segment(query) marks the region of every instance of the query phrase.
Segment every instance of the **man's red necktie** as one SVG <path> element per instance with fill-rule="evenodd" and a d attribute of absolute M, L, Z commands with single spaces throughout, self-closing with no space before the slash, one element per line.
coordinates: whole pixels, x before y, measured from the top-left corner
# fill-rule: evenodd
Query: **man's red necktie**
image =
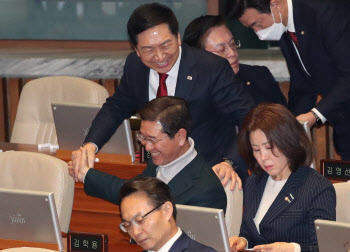
<path fill-rule="evenodd" d="M 163 96 L 167 96 L 168 95 L 167 91 L 166 80 L 168 76 L 168 74 L 158 73 L 159 75 L 159 86 L 157 92 L 157 97 Z"/>
<path fill-rule="evenodd" d="M 296 34 L 297 33 L 293 32 L 287 31 L 292 40 L 298 49 L 299 49 L 299 46 Z"/>

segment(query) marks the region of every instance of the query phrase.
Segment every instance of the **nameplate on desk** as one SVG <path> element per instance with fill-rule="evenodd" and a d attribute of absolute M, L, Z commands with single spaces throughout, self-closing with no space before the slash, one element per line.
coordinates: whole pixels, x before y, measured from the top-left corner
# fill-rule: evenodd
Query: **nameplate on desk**
<path fill-rule="evenodd" d="M 67 252 L 81 252 L 85 251 L 92 252 L 108 252 L 108 236 L 103 234 L 99 234 L 80 232 L 68 232 L 67 235 Z"/>
<path fill-rule="evenodd" d="M 350 180 L 350 161 L 323 159 L 325 160 L 321 160 L 321 173 L 326 177 L 330 179 L 340 180 L 342 181 L 346 181 Z"/>
<path fill-rule="evenodd" d="M 147 163 L 150 158 L 151 158 L 151 154 L 150 152 L 146 150 L 145 146 L 141 145 L 140 158 L 140 162 L 143 163 Z"/>

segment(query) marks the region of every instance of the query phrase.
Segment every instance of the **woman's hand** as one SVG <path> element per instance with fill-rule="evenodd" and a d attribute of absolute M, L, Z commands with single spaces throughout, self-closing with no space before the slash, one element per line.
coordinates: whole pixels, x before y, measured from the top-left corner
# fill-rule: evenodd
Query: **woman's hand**
<path fill-rule="evenodd" d="M 276 242 L 271 244 L 258 245 L 254 247 L 254 250 L 258 250 L 264 252 L 262 251 L 277 252 L 294 252 L 295 247 L 294 246 L 294 245 L 290 243 L 280 242 Z"/>
<path fill-rule="evenodd" d="M 245 249 L 247 245 L 247 242 L 244 238 L 235 236 L 229 239 L 230 243 L 230 245 L 231 251 L 235 251 Z"/>

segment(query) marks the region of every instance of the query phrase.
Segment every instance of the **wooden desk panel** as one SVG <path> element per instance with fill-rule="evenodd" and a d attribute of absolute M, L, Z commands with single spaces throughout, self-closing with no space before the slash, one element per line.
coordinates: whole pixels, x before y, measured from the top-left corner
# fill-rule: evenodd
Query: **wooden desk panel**
<path fill-rule="evenodd" d="M 83 184 L 81 183 L 76 183 L 72 215 L 70 225 L 70 231 L 82 232 L 101 233 L 108 235 L 109 243 L 109 251 L 141 251 L 142 249 L 137 245 L 129 244 L 129 236 L 118 229 L 121 221 L 119 206 L 98 198 L 89 196 L 85 194 Z M 146 165 L 138 162 L 131 163 L 131 162 L 119 155 L 106 154 L 102 153 L 98 153 L 96 156 L 100 161 L 95 163 L 95 169 L 97 169 L 107 173 L 124 179 L 128 179 L 137 176 L 144 170 Z M 56 154 L 57 157 L 65 161 L 69 161 L 71 158 L 71 151 L 58 150 Z"/>
<path fill-rule="evenodd" d="M 73 206 L 73 212 L 74 210 L 81 211 L 89 211 L 99 213 L 104 213 L 119 214 L 119 207 L 116 205 L 104 200 L 94 197 L 86 195 L 83 188 L 79 186 L 82 183 L 77 183 L 76 187 L 75 188 Z M 71 223 L 72 225 L 72 220 Z"/>
<path fill-rule="evenodd" d="M 86 195 L 82 183 L 75 183 L 75 190 L 71 220 L 70 225 L 70 230 L 76 232 L 104 233 L 108 235 L 109 243 L 109 251 L 118 251 L 122 252 L 126 251 L 131 252 L 142 251 L 141 247 L 133 244 L 129 244 L 129 236 L 120 231 L 119 226 L 121 222 L 119 206 L 98 198 Z M 138 175 L 145 169 L 146 164 L 137 162 L 131 163 L 125 162 L 125 160 L 118 155 L 106 154 L 98 153 L 97 156 L 101 161 L 95 164 L 95 169 L 97 169 L 110 174 L 124 179 L 128 179 Z M 0 143 L 0 147 L 3 151 L 12 150 L 39 152 L 55 156 L 67 162 L 70 161 L 71 151 L 58 150 L 57 153 L 51 151 L 47 148 L 39 151 L 36 145 L 5 143 Z M 19 246 L 15 244 L 6 242 L 3 246 L 0 239 L 0 249 L 15 247 Z"/>
<path fill-rule="evenodd" d="M 80 211 L 73 211 L 72 218 L 76 221 L 73 223 L 71 223 L 70 227 L 72 232 L 76 231 L 83 232 L 102 233 L 97 231 L 102 230 L 104 234 L 108 234 L 108 245 L 109 251 L 141 251 L 142 249 L 137 245 L 129 244 L 129 236 L 121 231 L 119 228 L 120 220 L 120 215 L 115 214 L 97 213 L 88 212 Z M 121 250 L 120 247 L 123 247 L 127 250 Z M 94 231 L 93 232 L 91 226 L 94 226 Z M 87 221 L 90 226 L 85 225 Z"/>
<path fill-rule="evenodd" d="M 26 247 L 42 248 L 54 250 L 58 251 L 58 244 L 46 243 L 31 242 L 27 241 L 10 240 L 0 239 L 0 250 L 5 249 L 11 248 Z M 66 238 L 64 241 L 65 247 L 66 245 Z"/>

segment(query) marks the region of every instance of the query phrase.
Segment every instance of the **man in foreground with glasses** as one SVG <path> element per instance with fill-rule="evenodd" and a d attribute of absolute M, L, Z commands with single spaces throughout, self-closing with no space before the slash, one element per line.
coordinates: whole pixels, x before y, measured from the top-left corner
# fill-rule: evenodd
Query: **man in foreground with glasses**
<path fill-rule="evenodd" d="M 179 204 L 217 208 L 226 210 L 226 195 L 223 187 L 218 178 L 208 164 L 196 150 L 194 140 L 187 135 L 191 126 L 191 116 L 185 100 L 175 97 L 164 96 L 155 99 L 147 103 L 140 112 L 141 122 L 140 134 L 138 136 L 141 142 L 150 153 L 151 158 L 141 176 L 148 177 L 157 177 L 168 185 L 171 190 L 176 203 Z M 76 177 L 80 182 L 84 182 L 84 190 L 89 195 L 102 198 L 117 204 L 119 203 L 119 196 L 120 188 L 126 180 L 107 174 L 89 167 L 86 149 L 82 149 L 73 153 L 72 159 L 79 163 L 78 169 L 74 170 L 72 161 L 69 162 L 69 174 Z"/>
<path fill-rule="evenodd" d="M 122 222 L 120 225 L 121 230 L 128 233 L 134 241 L 142 247 L 145 251 L 168 252 L 188 251 L 215 252 L 215 250 L 199 243 L 191 239 L 182 231 L 176 225 L 176 207 L 173 198 L 169 189 L 165 183 L 156 178 L 144 177 L 131 179 L 122 186 L 120 192 L 120 207 Z"/>
<path fill-rule="evenodd" d="M 287 106 L 287 102 L 276 81 L 267 67 L 263 66 L 253 66 L 239 63 L 239 57 L 237 49 L 239 49 L 240 45 L 239 41 L 235 41 L 231 32 L 228 28 L 224 18 L 220 16 L 205 15 L 194 19 L 186 28 L 184 34 L 183 42 L 193 47 L 201 48 L 205 50 L 227 59 L 231 66 L 237 78 L 243 82 L 246 91 L 254 98 L 256 104 L 267 102 L 278 103 Z"/>
<path fill-rule="evenodd" d="M 244 163 L 239 154 L 235 126 L 240 126 L 246 114 L 254 105 L 253 99 L 245 91 L 241 82 L 236 79 L 227 61 L 215 55 L 181 44 L 178 21 L 172 10 L 163 4 L 153 3 L 139 6 L 130 16 L 127 26 L 130 41 L 135 51 L 128 56 L 126 60 L 120 84 L 112 97 L 108 98 L 92 123 L 82 148 L 87 149 L 90 167 L 93 167 L 96 152 L 107 142 L 122 122 L 144 106 L 146 102 L 160 96 L 175 96 L 187 100 L 194 124 L 189 135 L 195 140 L 198 149 L 213 168 L 225 185 L 230 178 L 233 190 L 236 180 L 241 189 L 241 181 L 239 177 L 249 176 Z M 235 172 L 232 168 L 237 168 Z"/>

